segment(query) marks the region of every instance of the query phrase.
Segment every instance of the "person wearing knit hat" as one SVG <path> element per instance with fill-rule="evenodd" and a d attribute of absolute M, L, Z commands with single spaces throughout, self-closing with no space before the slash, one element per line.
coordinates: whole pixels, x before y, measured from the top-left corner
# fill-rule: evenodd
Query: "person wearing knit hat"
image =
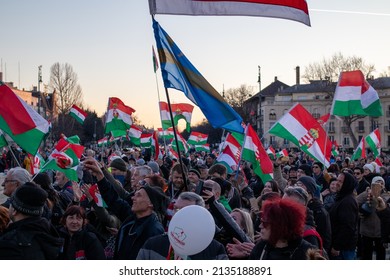
<path fill-rule="evenodd" d="M 197 169 L 193 168 L 188 171 L 188 181 L 194 185 L 194 192 L 200 195 L 203 185 L 203 180 L 201 180 L 201 176 L 200 173 Z"/>
<path fill-rule="evenodd" d="M 363 166 L 364 171 L 364 175 L 366 175 L 370 173 L 373 173 L 374 171 L 374 166 L 370 163 L 368 163 Z"/>
<path fill-rule="evenodd" d="M 126 190 L 130 190 L 131 188 L 131 173 L 127 168 L 126 162 L 121 158 L 117 158 L 113 160 L 112 160 L 110 164 L 110 170 L 112 175 L 115 179 L 119 181 Z"/>
<path fill-rule="evenodd" d="M 27 216 L 41 216 L 43 212 L 43 207 L 45 203 L 48 196 L 46 192 L 41 188 L 32 183 L 27 182 L 22 186 L 17 189 L 12 196 L 10 202 L 14 210 L 15 210 Z"/>
<path fill-rule="evenodd" d="M 328 176 L 328 174 L 325 174 L 324 171 L 324 166 L 321 162 L 317 161 L 313 163 L 312 168 L 313 173 L 312 176 L 315 180 L 316 184 L 320 187 L 321 190 L 325 190 L 325 189 L 329 188 L 329 186 L 328 179 L 327 181 L 325 175 Z M 318 192 L 318 199 L 320 195 L 320 192 Z"/>
<path fill-rule="evenodd" d="M 313 197 L 320 198 L 320 192 L 314 179 L 314 178 L 307 176 L 301 176 L 297 181 L 297 185 L 302 187 Z"/>
<path fill-rule="evenodd" d="M 12 221 L 4 231 L 0 237 L 0 260 L 34 260 L 57 259 L 62 247 L 63 241 L 48 220 L 42 217 L 43 208 L 47 198 L 46 192 L 33 183 L 28 182 L 17 188 L 10 199 L 9 216 Z"/>
<path fill-rule="evenodd" d="M 297 177 L 299 180 L 299 177 L 304 176 L 312 176 L 312 168 L 307 164 L 303 164 L 299 165 L 299 166 L 297 170 Z"/>
<path fill-rule="evenodd" d="M 147 164 L 152 170 L 154 174 L 160 174 L 160 168 L 157 162 L 153 161 L 149 161 Z"/>
<path fill-rule="evenodd" d="M 115 158 L 115 159 L 111 161 L 110 165 L 112 172 L 113 170 L 114 169 L 124 172 L 127 170 L 126 162 L 121 158 Z"/>
<path fill-rule="evenodd" d="M 165 194 L 160 187 L 144 185 L 141 189 L 145 190 L 148 196 L 153 207 L 153 211 L 158 215 L 162 215 L 162 217 L 164 216 L 168 203 L 168 198 Z"/>

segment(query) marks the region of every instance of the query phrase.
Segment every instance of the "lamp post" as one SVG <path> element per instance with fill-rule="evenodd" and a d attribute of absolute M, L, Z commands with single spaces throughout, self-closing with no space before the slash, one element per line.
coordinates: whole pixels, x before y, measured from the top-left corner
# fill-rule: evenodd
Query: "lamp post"
<path fill-rule="evenodd" d="M 42 83 L 42 65 L 38 66 L 38 114 L 42 113 L 40 112 L 41 104 L 41 96 L 40 87 L 40 83 Z"/>
<path fill-rule="evenodd" d="M 258 66 L 258 74 L 259 92 L 259 111 L 258 109 L 259 113 L 258 115 L 259 117 L 259 125 L 258 134 L 262 136 L 262 103 L 261 86 L 261 68 L 262 67 Z M 262 140 L 262 137 L 261 138 Z"/>

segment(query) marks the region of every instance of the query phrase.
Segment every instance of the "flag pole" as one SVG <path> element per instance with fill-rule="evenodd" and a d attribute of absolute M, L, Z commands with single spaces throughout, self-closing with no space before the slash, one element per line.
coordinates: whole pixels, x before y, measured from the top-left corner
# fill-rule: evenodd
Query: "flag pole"
<path fill-rule="evenodd" d="M 238 168 L 237 168 L 235 176 L 235 180 L 239 179 L 238 178 L 238 177 L 240 170 L 240 164 L 242 159 L 242 155 L 246 139 L 247 135 L 247 128 L 249 124 L 248 122 L 246 126 L 245 125 L 244 135 L 243 144 L 241 146 L 240 156 L 238 164 Z"/>
<path fill-rule="evenodd" d="M 10 146 L 8 142 L 5 138 L 4 136 L 4 138 L 7 143 L 7 147 L 8 145 L 9 150 L 11 153 L 14 159 L 18 165 L 20 168 L 21 166 L 19 160 L 17 159 L 13 151 L 11 146 Z"/>
<path fill-rule="evenodd" d="M 173 129 L 175 141 L 179 158 L 179 161 L 181 168 L 184 184 L 185 191 L 188 191 L 187 179 L 186 175 L 184 171 L 183 163 L 181 157 L 181 151 L 180 151 L 178 139 L 176 129 L 174 122 L 172 110 L 169 96 L 168 91 L 166 87 L 165 88 L 164 86 L 167 99 L 171 121 L 171 122 Z M 182 190 L 183 189 L 179 190 L 182 191 Z"/>

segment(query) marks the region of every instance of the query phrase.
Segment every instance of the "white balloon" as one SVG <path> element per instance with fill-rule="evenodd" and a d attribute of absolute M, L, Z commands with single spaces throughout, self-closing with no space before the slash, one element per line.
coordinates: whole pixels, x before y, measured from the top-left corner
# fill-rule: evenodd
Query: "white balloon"
<path fill-rule="evenodd" d="M 187 256 L 196 254 L 206 249 L 213 239 L 215 232 L 215 223 L 211 213 L 203 207 L 195 205 L 189 205 L 191 206 L 184 207 L 173 216 L 169 224 L 168 231 L 168 235 L 170 243 L 176 254 L 183 256 Z"/>

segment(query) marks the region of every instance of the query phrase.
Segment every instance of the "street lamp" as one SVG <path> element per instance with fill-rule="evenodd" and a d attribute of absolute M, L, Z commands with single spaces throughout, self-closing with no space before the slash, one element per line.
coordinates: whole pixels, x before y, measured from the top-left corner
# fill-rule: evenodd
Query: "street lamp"
<path fill-rule="evenodd" d="M 40 114 L 41 100 L 40 83 L 42 83 L 42 65 L 38 66 L 38 114 Z"/>

